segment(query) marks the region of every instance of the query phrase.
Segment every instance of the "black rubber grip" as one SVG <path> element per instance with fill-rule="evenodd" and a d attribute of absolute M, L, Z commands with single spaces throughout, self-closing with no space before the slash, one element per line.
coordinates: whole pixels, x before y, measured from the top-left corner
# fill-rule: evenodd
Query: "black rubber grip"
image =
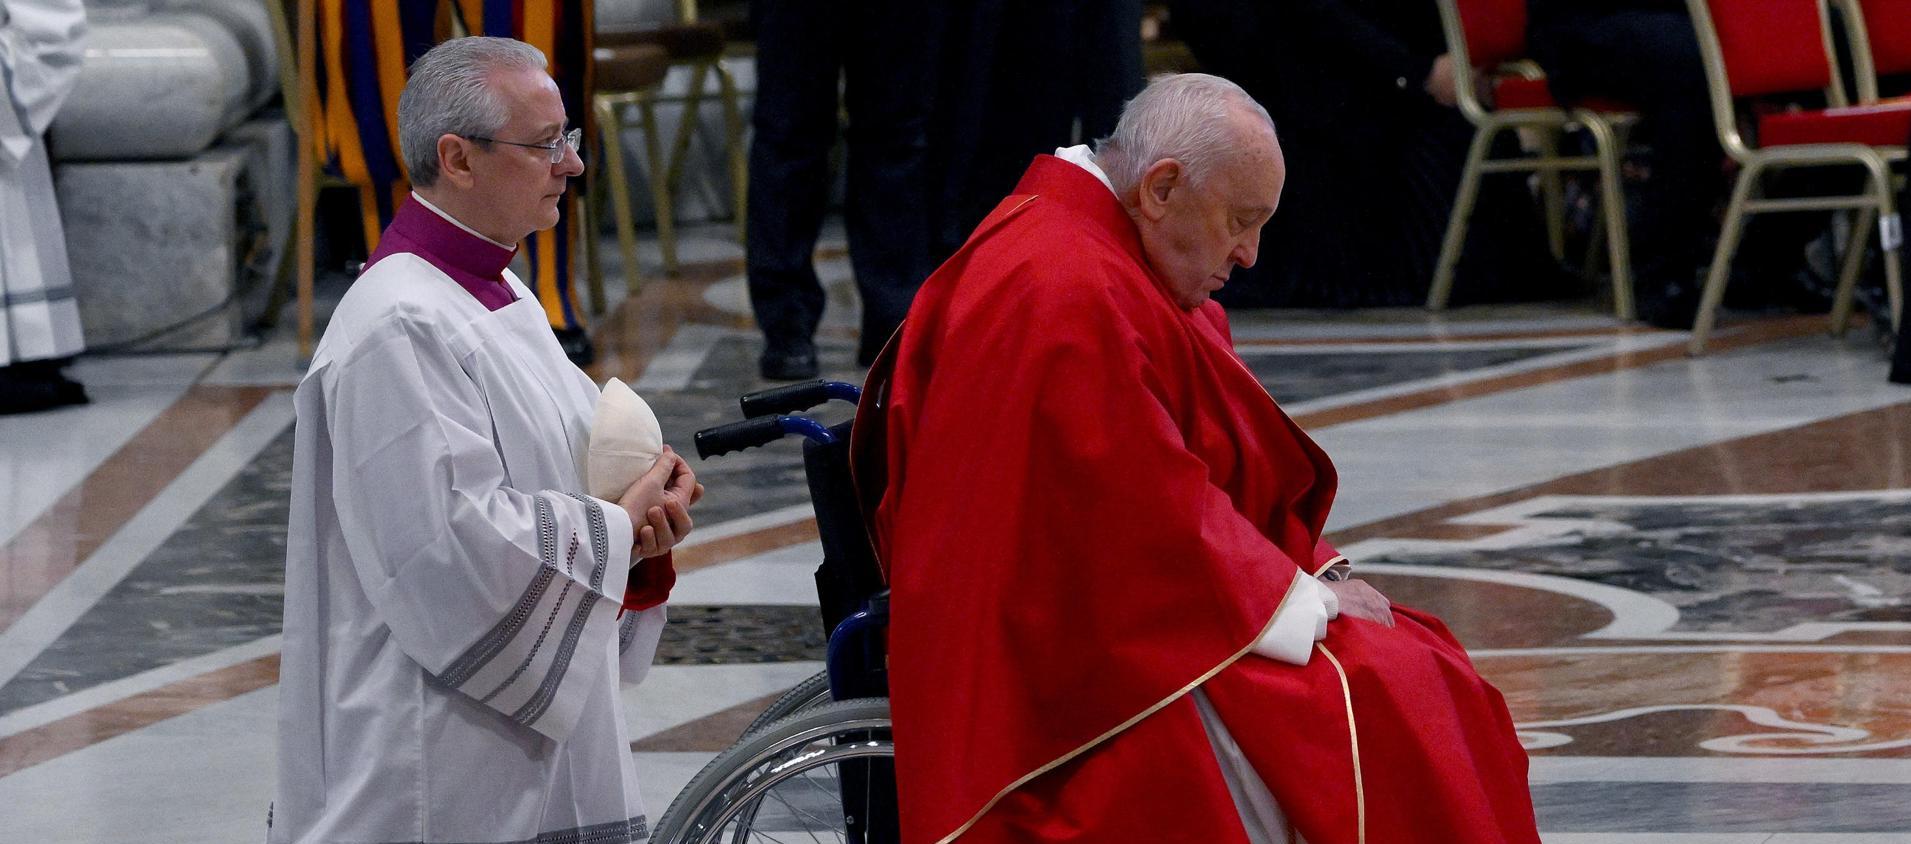
<path fill-rule="evenodd" d="M 780 421 L 777 416 L 765 416 L 723 425 L 697 432 L 694 436 L 694 444 L 700 458 L 705 459 L 769 443 L 785 436 Z"/>
<path fill-rule="evenodd" d="M 778 414 L 798 413 L 825 403 L 830 399 L 828 384 L 820 379 L 755 392 L 742 396 L 739 400 L 742 412 L 747 417 L 754 418 Z"/>

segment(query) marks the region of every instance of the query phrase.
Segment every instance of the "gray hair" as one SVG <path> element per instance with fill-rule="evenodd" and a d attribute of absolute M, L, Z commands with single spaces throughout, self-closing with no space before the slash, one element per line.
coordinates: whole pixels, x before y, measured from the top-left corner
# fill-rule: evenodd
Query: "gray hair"
<path fill-rule="evenodd" d="M 1271 131 L 1274 125 L 1266 110 L 1235 83 L 1220 77 L 1197 73 L 1159 75 L 1125 105 L 1113 134 L 1096 142 L 1095 160 L 1108 176 L 1117 192 L 1124 195 L 1138 184 L 1146 169 L 1162 159 L 1173 158 L 1185 166 L 1190 182 L 1201 180 L 1217 160 L 1226 159 L 1238 140 L 1232 114 L 1241 110 L 1258 117 Z"/>
<path fill-rule="evenodd" d="M 507 107 L 488 83 L 494 71 L 543 70 L 549 64 L 543 53 L 529 44 L 509 38 L 487 37 L 462 37 L 440 43 L 418 58 L 411 66 L 408 79 L 398 101 L 397 120 L 401 157 L 414 187 L 431 187 L 439 175 L 437 142 L 444 134 L 489 137 L 500 131 L 509 118 Z"/>

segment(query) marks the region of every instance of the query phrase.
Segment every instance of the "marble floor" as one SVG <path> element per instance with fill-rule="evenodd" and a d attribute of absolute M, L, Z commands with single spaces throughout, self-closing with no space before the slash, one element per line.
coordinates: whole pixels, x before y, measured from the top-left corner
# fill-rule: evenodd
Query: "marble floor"
<path fill-rule="evenodd" d="M 1269 390 L 1337 461 L 1342 482 L 1329 534 L 1387 595 L 1441 614 L 1508 700 L 1529 753 L 1539 822 L 1549 844 L 1770 844 L 1911 842 L 1911 388 L 1890 385 L 1868 328 L 1832 339 L 1821 316 L 1736 315 L 1701 359 L 1684 355 L 1684 334 L 1621 325 L 1590 302 L 1423 311 L 1243 312 L 1234 316 L 1238 350 Z M 37 416 L 0 418 L 0 841 L 258 841 L 272 790 L 282 568 L 296 351 L 287 336 L 243 352 L 84 359 L 77 369 L 95 404 Z M 786 443 L 695 464 L 710 492 L 688 545 L 657 669 L 624 702 L 653 814 L 777 694 L 821 668 L 811 572 L 820 554 L 795 445 Z M 711 230 L 689 233 L 682 273 L 606 303 L 593 331 L 601 352 L 592 376 L 625 378 L 651 401 L 672 443 L 686 448 L 695 429 L 733 418 L 735 395 L 759 387 L 739 249 Z M 819 344 L 827 374 L 856 380 L 853 287 L 839 236 L 818 253 L 831 304 Z"/>

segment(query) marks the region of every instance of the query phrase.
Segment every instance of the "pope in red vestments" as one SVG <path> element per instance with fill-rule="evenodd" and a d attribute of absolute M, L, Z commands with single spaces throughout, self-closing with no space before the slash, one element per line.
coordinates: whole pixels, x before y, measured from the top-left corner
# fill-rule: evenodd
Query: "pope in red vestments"
<path fill-rule="evenodd" d="M 1387 603 L 1363 583 L 1312 581 L 1341 558 L 1320 536 L 1337 488 L 1333 463 L 1281 410 L 1233 352 L 1225 313 L 1206 295 L 1255 258 L 1259 231 L 1276 205 L 1285 167 L 1266 114 L 1228 82 L 1194 75 L 1159 80 L 1131 104 L 1118 131 L 1087 160 L 1083 146 L 1037 158 L 1016 189 L 920 291 L 900 338 L 885 407 L 887 481 L 873 531 L 893 586 L 890 666 L 904 841 L 1243 842 L 1268 838 L 1249 829 L 1203 718 L 1217 716 L 1285 818 L 1280 834 L 1315 844 L 1419 842 L 1538 842 L 1521 749 L 1504 703 L 1437 618 Z M 1340 593 L 1340 615 L 1300 642 L 1300 664 L 1263 657 L 1258 647 L 1291 603 L 1321 605 L 1320 590 Z M 1218 120 L 1224 130 L 1181 144 L 1177 141 Z"/>

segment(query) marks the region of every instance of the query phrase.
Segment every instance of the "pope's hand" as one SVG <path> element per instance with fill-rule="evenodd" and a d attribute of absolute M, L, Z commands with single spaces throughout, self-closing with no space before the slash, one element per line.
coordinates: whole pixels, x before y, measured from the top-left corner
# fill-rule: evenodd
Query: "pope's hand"
<path fill-rule="evenodd" d="M 1368 583 L 1358 580 L 1322 581 L 1321 585 L 1331 590 L 1339 601 L 1340 614 L 1344 617 L 1349 616 L 1360 618 L 1393 627 L 1394 621 L 1390 608 L 1390 601 Z"/>
<path fill-rule="evenodd" d="M 661 556 L 685 538 L 693 527 L 688 509 L 700 500 L 704 491 L 687 463 L 667 446 L 653 465 L 624 492 L 617 503 L 629 514 L 633 529 L 632 560 Z"/>

